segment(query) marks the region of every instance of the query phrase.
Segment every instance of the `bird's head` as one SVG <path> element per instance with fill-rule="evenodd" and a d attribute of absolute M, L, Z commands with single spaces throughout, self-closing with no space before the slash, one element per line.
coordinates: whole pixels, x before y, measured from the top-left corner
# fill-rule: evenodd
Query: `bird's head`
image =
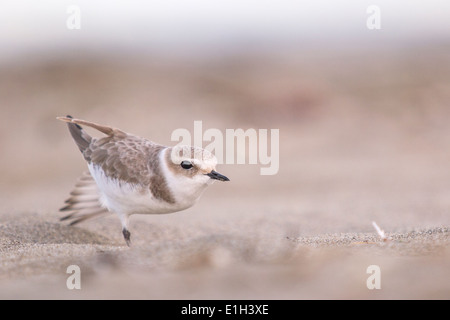
<path fill-rule="evenodd" d="M 215 180 L 224 181 L 230 181 L 227 177 L 221 174 L 216 171 L 217 159 L 212 153 L 204 149 L 198 147 L 182 146 L 178 145 L 168 150 L 171 151 L 166 154 L 169 169 L 177 176 L 181 179 L 186 178 L 194 182 L 201 184 L 209 184 Z"/>

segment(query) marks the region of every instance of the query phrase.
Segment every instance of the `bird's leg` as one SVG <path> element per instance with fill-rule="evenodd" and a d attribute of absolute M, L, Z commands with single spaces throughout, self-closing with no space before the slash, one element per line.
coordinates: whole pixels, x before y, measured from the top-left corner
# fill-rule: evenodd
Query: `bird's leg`
<path fill-rule="evenodd" d="M 123 228 L 122 231 L 123 235 L 127 245 L 128 246 L 130 247 L 131 243 L 131 242 L 130 238 L 131 234 L 128 230 L 129 229 Z"/>
<path fill-rule="evenodd" d="M 122 232 L 127 245 L 128 246 L 130 247 L 131 243 L 131 239 L 130 238 L 131 234 L 128 229 L 129 216 L 126 214 L 121 214 L 123 215 L 119 215 L 120 221 L 121 219 L 122 228 Z"/>

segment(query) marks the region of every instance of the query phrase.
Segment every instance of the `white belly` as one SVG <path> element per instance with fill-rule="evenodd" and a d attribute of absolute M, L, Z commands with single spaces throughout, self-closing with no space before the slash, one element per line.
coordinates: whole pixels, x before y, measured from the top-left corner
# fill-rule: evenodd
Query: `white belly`
<path fill-rule="evenodd" d="M 100 167 L 91 164 L 88 166 L 92 176 L 97 184 L 101 194 L 102 205 L 110 210 L 122 215 L 141 214 L 158 214 L 169 213 L 183 210 L 193 205 L 195 203 L 176 203 L 172 204 L 154 197 L 149 188 L 145 188 L 141 186 L 137 186 L 124 182 L 107 178 Z"/>

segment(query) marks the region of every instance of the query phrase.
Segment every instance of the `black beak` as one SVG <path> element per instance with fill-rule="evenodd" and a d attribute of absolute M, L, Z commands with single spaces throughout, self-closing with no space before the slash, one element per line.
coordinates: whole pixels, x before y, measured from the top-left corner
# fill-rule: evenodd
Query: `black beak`
<path fill-rule="evenodd" d="M 209 173 L 205 175 L 209 176 L 212 180 L 213 179 L 221 181 L 230 181 L 227 177 L 213 170 Z"/>

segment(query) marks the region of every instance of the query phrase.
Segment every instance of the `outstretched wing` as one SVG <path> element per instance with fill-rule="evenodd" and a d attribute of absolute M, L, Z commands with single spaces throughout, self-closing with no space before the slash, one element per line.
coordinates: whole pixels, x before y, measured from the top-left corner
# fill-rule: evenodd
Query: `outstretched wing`
<path fill-rule="evenodd" d="M 101 203 L 100 194 L 94 179 L 92 177 L 89 172 L 85 172 L 78 180 L 73 190 L 70 194 L 70 197 L 65 201 L 66 205 L 59 211 L 69 213 L 60 220 L 69 220 L 71 226 L 85 220 L 104 215 L 109 213 L 108 209 L 104 208 Z"/>
<path fill-rule="evenodd" d="M 147 140 L 124 132 L 115 128 L 67 116 L 56 118 L 67 123 L 74 139 L 88 164 L 100 167 L 108 178 L 115 179 L 135 185 L 141 185 L 148 186 L 151 178 L 154 173 L 149 164 L 156 162 L 158 153 L 163 147 Z M 87 126 L 95 129 L 105 134 L 105 136 L 99 139 L 92 138 L 85 133 L 81 126 Z M 154 159 L 150 159 L 152 154 Z"/>

